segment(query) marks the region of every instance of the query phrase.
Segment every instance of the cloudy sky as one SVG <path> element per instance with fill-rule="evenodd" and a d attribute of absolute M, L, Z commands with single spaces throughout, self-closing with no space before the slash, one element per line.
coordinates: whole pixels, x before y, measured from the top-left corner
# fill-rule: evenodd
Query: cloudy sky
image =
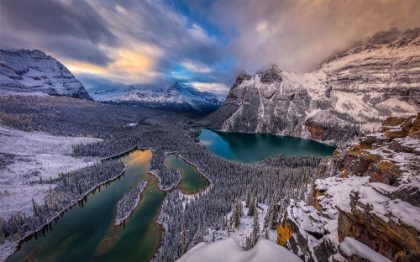
<path fill-rule="evenodd" d="M 176 81 L 203 90 L 226 94 L 235 79 L 237 73 L 242 70 L 252 74 L 263 67 L 275 63 L 285 71 L 307 72 L 312 70 L 337 50 L 341 50 L 358 40 L 364 39 L 379 31 L 396 27 L 403 30 L 420 26 L 420 1 L 416 0 L 229 0 L 118 0 L 0 0 L 0 49 L 39 49 L 56 58 L 68 67 L 87 87 L 117 87 L 129 84 L 163 87 L 171 85 Z"/>

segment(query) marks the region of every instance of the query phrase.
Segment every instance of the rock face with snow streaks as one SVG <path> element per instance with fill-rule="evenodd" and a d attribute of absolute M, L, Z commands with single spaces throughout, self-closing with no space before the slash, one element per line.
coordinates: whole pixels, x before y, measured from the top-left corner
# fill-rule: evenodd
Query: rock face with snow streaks
<path fill-rule="evenodd" d="M 61 63 L 55 59 L 41 51 L 37 50 L 0 50 L 0 93 L 25 94 L 45 94 L 57 96 L 67 96 L 81 99 L 92 100 L 92 99 L 80 81 Z"/>
<path fill-rule="evenodd" d="M 356 125 L 366 132 L 379 127 L 382 120 L 389 116 L 406 117 L 420 110 L 420 27 L 402 32 L 395 29 L 379 33 L 357 46 L 338 54 L 328 61 L 322 64 L 320 68 L 312 73 L 302 74 L 282 71 L 276 66 L 258 72 L 252 76 L 242 73 L 238 77 L 221 107 L 200 123 L 204 126 L 224 131 L 267 133 L 282 135 L 288 135 L 325 141 L 332 140 L 344 140 L 358 133 L 349 126 Z"/>
<path fill-rule="evenodd" d="M 382 133 L 369 135 L 358 144 L 342 151 L 335 159 L 336 165 L 344 172 L 353 172 L 358 169 L 357 175 L 369 177 L 370 187 L 361 187 L 353 189 L 350 195 L 350 209 L 344 210 L 339 207 L 338 226 L 338 235 L 340 242 L 346 237 L 351 237 L 355 239 L 388 258 L 401 261 L 409 261 L 415 257 L 420 257 L 420 203 L 418 198 L 420 194 L 420 174 L 419 170 L 420 144 L 420 113 L 415 116 L 404 118 L 390 117 L 383 121 Z"/>

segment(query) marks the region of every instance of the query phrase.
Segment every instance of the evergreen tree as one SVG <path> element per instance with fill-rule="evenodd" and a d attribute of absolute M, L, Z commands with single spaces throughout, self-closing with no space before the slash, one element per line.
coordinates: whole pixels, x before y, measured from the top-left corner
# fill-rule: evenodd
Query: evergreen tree
<path fill-rule="evenodd" d="M 246 195 L 246 202 L 245 207 L 249 207 L 251 203 L 251 193 L 249 188 L 247 188 Z"/>
<path fill-rule="evenodd" d="M 255 198 L 251 198 L 251 199 L 247 215 L 249 216 L 253 216 L 255 212 L 256 207 Z"/>

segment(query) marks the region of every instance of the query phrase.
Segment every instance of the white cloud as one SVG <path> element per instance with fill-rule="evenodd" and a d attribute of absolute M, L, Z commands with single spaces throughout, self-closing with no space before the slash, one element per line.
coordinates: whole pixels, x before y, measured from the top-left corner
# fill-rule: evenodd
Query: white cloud
<path fill-rule="evenodd" d="M 205 73 L 210 73 L 212 70 L 208 67 L 203 65 L 199 65 L 190 60 L 185 60 L 187 61 L 183 61 L 181 64 L 183 67 L 192 72 Z"/>
<path fill-rule="evenodd" d="M 193 83 L 188 83 L 190 84 L 195 88 L 201 91 L 211 92 L 219 95 L 224 97 L 228 92 L 229 91 L 229 87 L 226 85 L 222 83 L 213 83 L 195 82 L 191 82 Z"/>

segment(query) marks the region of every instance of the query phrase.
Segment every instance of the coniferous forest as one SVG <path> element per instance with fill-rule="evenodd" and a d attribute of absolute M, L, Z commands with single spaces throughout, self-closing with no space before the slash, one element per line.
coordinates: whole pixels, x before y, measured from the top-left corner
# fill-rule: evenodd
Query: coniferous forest
<path fill-rule="evenodd" d="M 282 199 L 294 198 L 310 201 L 312 193 L 310 185 L 316 178 L 327 175 L 325 162 L 329 159 L 316 156 L 303 156 L 287 157 L 283 155 L 272 157 L 256 163 L 246 164 L 227 160 L 208 151 L 204 146 L 197 142 L 197 131 L 191 131 L 190 126 L 196 119 L 189 115 L 136 107 L 108 105 L 68 98 L 34 97 L 17 97 L 9 96 L 0 98 L 0 107 L 2 124 L 26 131 L 43 131 L 62 136 L 82 136 L 103 138 L 102 142 L 75 145 L 73 149 L 73 156 L 97 156 L 105 159 L 91 166 L 63 174 L 58 174 L 56 179 L 39 183 L 50 183 L 55 186 L 48 194 L 43 205 L 33 203 L 34 215 L 29 217 L 15 216 L 1 223 L 0 240 L 9 239 L 17 240 L 31 232 L 39 229 L 53 219 L 63 210 L 82 198 L 98 185 L 113 179 L 123 172 L 125 166 L 122 162 L 108 158 L 136 148 L 153 150 L 149 171 L 159 179 L 159 188 L 164 191 L 171 190 L 165 201 L 158 221 L 164 228 L 162 243 L 154 259 L 156 261 L 174 261 L 197 243 L 202 242 L 209 229 L 228 232 L 236 228 L 242 215 L 255 216 L 254 220 L 258 221 L 257 207 L 262 204 L 268 205 L 269 209 L 264 220 L 264 228 L 255 227 L 251 235 L 247 237 L 247 249 L 252 248 L 258 238 L 267 235 L 268 229 L 274 229 L 285 205 Z M 165 163 L 167 152 L 175 152 L 189 162 L 197 166 L 198 170 L 211 181 L 210 188 L 193 196 L 189 201 L 176 190 L 172 190 L 180 180 L 181 176 L 179 172 L 168 167 Z M 131 210 L 136 198 L 144 185 L 139 185 L 122 200 L 118 207 L 119 219 L 124 218 L 125 214 Z M 242 212 L 242 200 L 250 206 L 248 214 Z M 133 123 L 137 125 L 127 125 Z"/>

